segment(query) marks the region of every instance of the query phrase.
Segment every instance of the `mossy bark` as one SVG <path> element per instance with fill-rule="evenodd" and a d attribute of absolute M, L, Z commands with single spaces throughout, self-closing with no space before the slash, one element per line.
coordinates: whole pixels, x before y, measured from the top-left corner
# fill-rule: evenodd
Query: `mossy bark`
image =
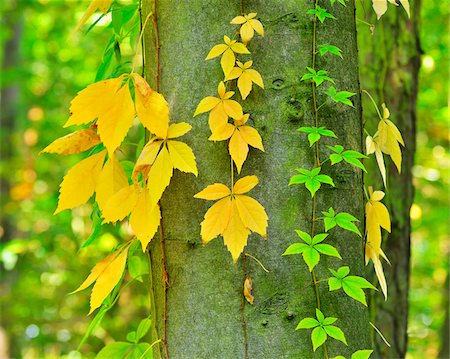
<path fill-rule="evenodd" d="M 257 12 L 265 27 L 266 37 L 257 36 L 250 44 L 251 57 L 255 67 L 263 76 L 266 90 L 256 88 L 243 104 L 245 111 L 251 113 L 252 123 L 263 137 L 265 153 L 251 149 L 240 176 L 256 174 L 261 184 L 250 193 L 265 207 L 270 218 L 267 241 L 256 235 L 251 235 L 245 251 L 258 258 L 271 272 L 265 273 L 257 263 L 247 258 L 246 273 L 253 281 L 254 306 L 243 302 L 244 269 L 242 256 L 235 265 L 219 237 L 206 246 L 201 245 L 200 223 L 212 202 L 194 199 L 193 195 L 208 185 L 217 182 L 230 183 L 230 161 L 225 142 L 208 142 L 209 132 L 206 114 L 192 119 L 196 106 L 203 97 L 216 94 L 217 84 L 223 77 L 218 60 L 204 60 L 211 47 L 222 42 L 223 35 L 233 36 L 237 28 L 228 22 L 241 11 L 239 1 L 190 1 L 158 0 L 157 7 L 160 47 L 160 91 L 169 103 L 172 122 L 188 121 L 194 128 L 184 139 L 196 153 L 199 170 L 199 178 L 177 172 L 162 199 L 163 228 L 169 278 L 167 297 L 167 345 L 170 358 L 324 358 L 322 347 L 313 353 L 309 331 L 294 331 L 301 318 L 315 315 L 316 301 L 310 273 L 300 256 L 281 257 L 284 250 L 297 239 L 294 229 L 310 229 L 312 201 L 307 190 L 298 186 L 288 187 L 288 182 L 297 167 L 312 169 L 314 163 L 313 152 L 305 136 L 296 131 L 300 126 L 313 126 L 311 84 L 299 80 L 311 62 L 312 32 L 312 17 L 305 12 L 314 6 L 312 1 L 244 1 L 245 12 Z M 336 324 L 345 332 L 349 346 L 333 340 L 328 341 L 329 356 L 348 355 L 355 350 L 369 348 L 368 312 L 364 306 L 350 299 L 342 292 L 329 293 L 326 279 L 329 275 L 328 268 L 349 264 L 353 274 L 363 274 L 363 240 L 342 230 L 333 230 L 330 241 L 341 253 L 343 260 L 322 258 L 317 271 L 320 282 L 321 309 L 326 315 L 340 318 Z M 335 80 L 337 89 L 359 93 L 358 66 L 354 7 L 351 1 L 347 7 L 323 1 L 323 5 L 338 18 L 318 25 L 318 43 L 330 43 L 343 49 L 344 60 L 334 56 L 318 57 L 317 67 L 326 69 Z M 332 167 L 326 162 L 322 170 L 332 176 L 336 184 L 335 189 L 325 185 L 318 195 L 318 212 L 333 207 L 339 211 L 348 211 L 363 221 L 363 196 L 361 171 L 343 163 Z M 361 151 L 362 126 L 359 94 L 353 98 L 355 108 L 329 103 L 321 109 L 320 124 L 336 132 L 343 147 Z M 154 238 L 150 246 L 154 278 L 158 332 L 163 333 L 163 300 L 161 247 L 158 238 Z M 151 84 L 155 78 L 155 31 L 148 27 L 145 36 L 146 75 Z M 144 19 L 153 7 L 152 1 L 144 1 Z M 320 101 L 324 101 L 327 84 L 318 88 Z M 318 222 L 317 230 L 323 231 L 322 223 Z"/>
<path fill-rule="evenodd" d="M 385 102 L 390 111 L 390 119 L 396 124 L 403 136 L 405 144 L 402 155 L 402 172 L 399 174 L 393 162 L 387 159 L 388 181 L 385 200 L 391 216 L 392 231 L 384 240 L 383 249 L 390 260 L 391 265 L 384 264 L 389 293 L 387 301 L 374 294 L 371 302 L 374 308 L 373 321 L 391 344 L 390 349 L 377 334 L 374 338 L 377 358 L 404 358 L 407 350 L 408 300 L 410 267 L 410 242 L 411 226 L 409 213 L 414 197 L 414 190 L 412 180 L 412 169 L 415 151 L 416 131 L 416 104 L 418 89 L 418 76 L 421 52 L 419 38 L 420 1 L 416 0 L 411 3 L 412 8 L 411 19 L 407 18 L 406 12 L 400 7 L 389 6 L 388 10 L 378 22 L 368 3 L 365 12 L 372 15 L 371 20 L 375 25 L 373 36 L 368 28 L 359 30 L 360 41 L 361 75 L 362 87 L 370 92 L 380 104 Z M 364 116 L 370 133 L 375 133 L 378 120 L 373 109 L 373 105 L 367 98 L 364 108 L 369 109 Z M 384 188 L 377 167 L 374 165 L 369 172 L 368 180 L 378 188 Z"/>

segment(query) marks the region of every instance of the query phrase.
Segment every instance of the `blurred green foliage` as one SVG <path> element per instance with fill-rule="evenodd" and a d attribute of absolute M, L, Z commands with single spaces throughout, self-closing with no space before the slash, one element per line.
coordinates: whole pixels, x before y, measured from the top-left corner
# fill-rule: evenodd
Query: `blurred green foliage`
<path fill-rule="evenodd" d="M 4 48 L 11 39 L 17 38 L 19 59 L 10 68 L 2 69 L 1 86 L 3 90 L 18 89 L 16 102 L 9 104 L 14 113 L 10 128 L 6 128 L 2 114 L 1 142 L 9 149 L 2 154 L 0 166 L 1 179 L 11 187 L 2 186 L 2 219 L 0 253 L 1 277 L 1 330 L 7 336 L 11 358 L 81 358 L 76 349 L 89 324 L 87 291 L 68 296 L 84 279 L 92 266 L 127 235 L 127 229 L 110 227 L 99 234 L 94 247 L 79 249 L 91 232 L 90 205 L 51 216 L 56 207 L 58 186 L 64 174 L 81 156 L 38 155 L 39 151 L 56 138 L 69 132 L 61 126 L 67 120 L 70 101 L 78 91 L 98 79 L 129 65 L 133 39 L 121 42 L 120 62 L 114 40 L 120 32 L 105 16 L 90 32 L 73 35 L 71 31 L 88 5 L 88 1 L 38 0 L 2 0 L 0 4 L 2 30 L 0 34 L 0 57 L 4 64 L 10 55 Z M 437 358 L 441 344 L 441 328 L 445 319 L 444 309 L 448 303 L 448 256 L 449 252 L 448 207 L 449 168 L 448 97 L 448 3 L 423 1 L 421 37 L 424 53 L 420 81 L 418 136 L 416 162 L 414 169 L 416 197 L 411 213 L 413 221 L 409 358 Z M 148 316 L 147 285 L 130 286 L 122 295 L 116 307 L 106 315 L 103 322 L 83 348 L 83 358 L 92 357 L 106 344 L 116 340 L 124 341 L 127 332 L 135 330 L 140 320 Z M 90 23 L 100 16 L 95 14 Z M 112 66 L 105 66 L 110 59 Z"/>

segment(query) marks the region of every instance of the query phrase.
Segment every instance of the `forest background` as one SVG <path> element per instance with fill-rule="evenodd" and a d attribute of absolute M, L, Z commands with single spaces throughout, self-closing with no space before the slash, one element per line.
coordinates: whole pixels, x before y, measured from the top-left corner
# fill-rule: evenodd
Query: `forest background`
<path fill-rule="evenodd" d="M 96 261 L 116 245 L 121 229 L 111 227 L 111 232 L 102 234 L 97 241 L 97 252 L 79 249 L 92 230 L 86 207 L 52 216 L 57 203 L 58 185 L 66 170 L 76 162 L 75 158 L 64 157 L 38 156 L 39 151 L 56 138 L 66 134 L 61 126 L 68 118 L 68 104 L 75 94 L 95 79 L 104 48 L 111 36 L 112 26 L 106 17 L 87 34 L 71 37 L 72 29 L 85 11 L 86 1 L 54 0 L 5 0 L 0 2 L 1 29 L 0 42 L 2 104 L 1 141 L 1 222 L 0 233 L 1 301 L 0 328 L 9 343 L 12 357 L 31 358 L 79 358 L 75 350 L 89 323 L 86 313 L 86 297 L 66 295 L 76 288 Z M 444 1 L 423 1 L 419 25 L 422 54 L 419 84 L 417 136 L 417 147 L 413 172 L 416 191 L 411 213 L 413 229 L 412 246 L 408 358 L 438 358 L 443 346 L 448 343 L 449 223 L 449 133 L 448 129 L 449 107 L 449 5 Z M 137 326 L 139 319 L 146 316 L 147 299 L 145 289 L 133 288 L 132 292 L 124 292 L 118 304 L 121 316 L 110 315 L 103 320 L 108 331 L 100 329 L 87 345 L 92 355 L 113 338 L 118 339 Z M 133 56 L 134 48 L 126 42 L 120 49 L 124 58 Z M 11 123 L 4 121 L 6 111 L 13 111 L 15 120 Z"/>

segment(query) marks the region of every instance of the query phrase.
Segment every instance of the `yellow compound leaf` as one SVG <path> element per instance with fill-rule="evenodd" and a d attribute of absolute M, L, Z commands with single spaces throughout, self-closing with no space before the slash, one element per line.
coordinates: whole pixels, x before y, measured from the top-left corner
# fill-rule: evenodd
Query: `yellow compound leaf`
<path fill-rule="evenodd" d="M 103 210 L 106 204 L 112 196 L 116 193 L 121 189 L 128 186 L 128 180 L 126 175 L 123 169 L 116 156 L 112 154 L 109 158 L 103 167 L 98 179 L 95 191 L 96 191 L 96 202 L 98 203 L 100 210 Z"/>
<path fill-rule="evenodd" d="M 169 185 L 173 172 L 173 166 L 170 157 L 169 152 L 164 144 L 157 157 L 149 171 L 148 180 L 148 186 L 150 193 L 150 198 L 151 204 L 156 204 L 160 199 L 165 189 Z"/>
<path fill-rule="evenodd" d="M 79 30 L 86 22 L 97 10 L 98 9 L 104 13 L 105 15 L 112 2 L 112 0 L 92 0 L 83 16 L 80 20 L 76 26 L 74 30 L 75 32 Z"/>
<path fill-rule="evenodd" d="M 111 155 L 122 142 L 132 124 L 134 117 L 135 117 L 134 104 L 131 97 L 128 83 L 126 83 L 113 95 L 111 106 L 104 113 L 100 114 L 97 121 L 98 129 L 98 133 L 108 152 Z"/>
<path fill-rule="evenodd" d="M 252 287 L 252 282 L 250 277 L 246 277 L 245 281 L 244 282 L 243 292 L 244 296 L 249 303 L 252 304 L 254 303 L 254 298 L 252 294 L 251 295 Z"/>
<path fill-rule="evenodd" d="M 116 256 L 112 262 L 104 269 L 95 282 L 94 286 L 91 293 L 90 304 L 90 314 L 96 309 L 101 306 L 106 297 L 107 297 L 118 283 L 122 276 L 126 263 L 128 252 L 128 246 L 125 247 L 120 254 Z"/>
<path fill-rule="evenodd" d="M 181 137 L 192 129 L 191 125 L 185 122 L 180 122 L 182 123 L 176 123 L 169 126 L 167 134 L 167 138 L 169 139 Z"/>
<path fill-rule="evenodd" d="M 379 122 L 378 129 L 378 138 L 377 138 L 379 146 L 382 152 L 386 154 L 390 155 L 400 174 L 401 168 L 402 156 L 400 147 L 399 143 L 404 146 L 404 142 L 402 137 L 396 126 L 389 120 L 384 119 Z"/>
<path fill-rule="evenodd" d="M 64 127 L 87 124 L 107 113 L 109 109 L 113 106 L 115 99 L 115 94 L 122 84 L 123 76 L 122 77 L 101 81 L 88 86 L 77 94 L 77 95 L 71 102 L 70 111 L 71 115 L 65 124 Z"/>
<path fill-rule="evenodd" d="M 235 263 L 244 249 L 247 243 L 248 235 L 250 234 L 250 230 L 246 227 L 242 220 L 238 210 L 236 201 L 231 200 L 231 212 L 228 224 L 222 234 L 224 242 L 231 254 L 234 262 Z"/>
<path fill-rule="evenodd" d="M 242 195 L 236 195 L 234 200 L 240 216 L 244 225 L 250 230 L 259 234 L 265 239 L 267 239 L 266 229 L 268 225 L 268 217 L 263 206 L 258 202 L 254 199 L 248 196 Z"/>
<path fill-rule="evenodd" d="M 229 152 L 234 162 L 235 162 L 238 173 L 240 173 L 242 166 L 245 161 L 247 157 L 248 151 L 249 151 L 247 142 L 244 140 L 239 131 L 235 131 L 229 142 Z"/>
<path fill-rule="evenodd" d="M 205 214 L 204 219 L 201 224 L 201 235 L 203 243 L 206 244 L 216 237 L 224 232 L 228 224 L 230 218 L 232 205 L 231 198 L 227 197 L 220 200 L 212 206 Z"/>
<path fill-rule="evenodd" d="M 112 222 L 114 223 L 123 219 L 133 210 L 136 205 L 137 199 L 137 191 L 136 187 L 133 183 L 132 185 L 125 187 L 121 189 L 112 196 L 107 202 L 102 212 L 102 216 L 104 219 L 104 223 L 108 223 Z"/>
<path fill-rule="evenodd" d="M 240 16 L 235 17 L 231 22 L 231 24 L 241 24 L 240 32 L 241 38 L 244 44 L 248 43 L 253 37 L 255 31 L 262 36 L 264 36 L 264 30 L 261 22 L 254 18 L 258 15 L 255 13 L 249 13 L 248 15 Z"/>
<path fill-rule="evenodd" d="M 135 86 L 136 112 L 142 124 L 151 132 L 160 138 L 166 138 L 169 125 L 169 110 L 167 102 L 162 95 L 157 92 L 152 90 L 148 84 L 140 75 L 133 73 L 132 75 Z"/>
<path fill-rule="evenodd" d="M 65 209 L 70 209 L 86 203 L 93 194 L 95 190 L 97 182 L 103 163 L 107 151 L 101 151 L 101 152 L 91 156 L 81 161 L 69 170 L 62 182 L 60 186 L 60 192 L 58 206 L 54 214 L 58 213 Z"/>
<path fill-rule="evenodd" d="M 159 204 L 151 204 L 148 189 L 145 188 L 139 193 L 136 205 L 130 216 L 130 224 L 136 236 L 141 243 L 143 252 L 145 251 L 148 244 L 154 236 L 160 223 L 161 215 Z"/>
<path fill-rule="evenodd" d="M 252 89 L 252 84 L 255 83 L 260 87 L 264 89 L 264 84 L 261 75 L 255 70 L 250 68 L 252 65 L 252 61 L 248 61 L 244 64 L 238 61 L 237 62 L 238 66 L 233 68 L 230 72 L 226 78 L 227 80 L 238 79 L 237 84 L 243 100 L 248 96 Z"/>
<path fill-rule="evenodd" d="M 231 193 L 230 189 L 225 185 L 220 183 L 216 183 L 206 187 L 205 189 L 195 195 L 194 194 L 194 198 L 198 198 L 208 200 L 217 200 L 225 197 L 230 195 Z"/>
<path fill-rule="evenodd" d="M 171 162 L 173 167 L 183 172 L 187 172 L 192 173 L 196 176 L 198 176 L 198 172 L 194 153 L 190 147 L 184 143 L 179 141 L 167 141 L 167 145 Z"/>
<path fill-rule="evenodd" d="M 99 137 L 96 132 L 91 129 L 82 130 L 76 131 L 65 136 L 57 139 L 40 152 L 40 154 L 45 153 L 68 154 L 75 154 L 80 153 L 89 149 L 101 142 Z"/>
<path fill-rule="evenodd" d="M 262 142 L 261 136 L 259 134 L 257 130 L 249 126 L 239 126 L 238 129 L 242 137 L 247 144 L 264 152 L 264 148 Z"/>
<path fill-rule="evenodd" d="M 149 141 L 144 147 L 140 155 L 139 156 L 134 168 L 132 177 L 134 182 L 137 182 L 137 176 L 139 172 L 143 172 L 145 177 L 147 176 L 151 165 L 153 164 L 157 156 L 162 145 L 163 141 Z"/>
<path fill-rule="evenodd" d="M 248 192 L 254 188 L 259 182 L 257 176 L 253 175 L 249 176 L 246 176 L 240 179 L 234 184 L 233 191 L 236 194 L 243 194 Z"/>
<path fill-rule="evenodd" d="M 250 53 L 244 44 L 240 43 L 235 40 L 231 40 L 228 36 L 224 36 L 224 44 L 216 45 L 210 51 L 206 58 L 208 60 L 216 57 L 222 55 L 220 62 L 225 76 L 225 78 L 233 68 L 236 61 L 235 53 L 248 54 Z"/>

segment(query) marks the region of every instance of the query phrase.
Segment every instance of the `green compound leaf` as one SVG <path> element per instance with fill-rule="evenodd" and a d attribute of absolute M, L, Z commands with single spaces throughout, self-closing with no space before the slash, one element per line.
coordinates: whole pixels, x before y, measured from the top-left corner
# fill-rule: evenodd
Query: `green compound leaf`
<path fill-rule="evenodd" d="M 331 150 L 335 152 L 329 156 L 332 165 L 341 162 L 342 160 L 361 169 L 367 173 L 367 172 L 363 164 L 358 159 L 364 158 L 368 158 L 368 157 L 356 151 L 351 150 L 343 151 L 344 149 L 341 145 L 337 145 L 335 146 L 326 146 Z"/>
<path fill-rule="evenodd" d="M 308 139 L 310 144 L 310 148 L 316 142 L 320 140 L 321 136 L 325 136 L 330 137 L 337 138 L 337 137 L 334 132 L 323 127 L 302 127 L 297 130 L 300 132 L 308 133 Z"/>
<path fill-rule="evenodd" d="M 320 325 L 320 324 L 316 319 L 312 318 L 306 318 L 302 319 L 298 325 L 297 324 L 296 330 L 301 329 L 308 329 L 316 327 Z"/>
<path fill-rule="evenodd" d="M 306 188 L 310 191 L 312 198 L 316 192 L 321 188 L 321 183 L 325 183 L 330 185 L 334 187 L 335 186 L 333 180 L 328 176 L 319 174 L 322 167 L 317 167 L 310 171 L 303 169 L 295 169 L 301 174 L 292 176 L 290 180 L 289 185 L 296 184 L 305 184 Z"/>
<path fill-rule="evenodd" d="M 307 67 L 307 69 L 309 73 L 303 75 L 301 79 L 301 81 L 308 80 L 306 79 L 311 79 L 315 82 L 316 86 L 318 86 L 324 82 L 325 80 L 334 84 L 335 83 L 333 79 L 327 76 L 326 77 L 327 71 L 323 70 L 319 70 L 316 72 L 313 68 Z"/>
<path fill-rule="evenodd" d="M 335 46 L 327 44 L 323 44 L 319 45 L 319 52 L 321 56 L 323 56 L 328 53 L 330 53 L 332 54 L 340 57 L 343 58 L 342 53 L 341 54 L 342 50 L 341 49 Z"/>
<path fill-rule="evenodd" d="M 328 326 L 323 326 L 323 328 L 328 336 L 340 341 L 347 345 L 347 342 L 344 334 L 342 330 L 339 328 L 335 326 L 331 326 L 326 325 Z"/>
<path fill-rule="evenodd" d="M 313 346 L 313 350 L 316 351 L 316 349 L 322 345 L 326 340 L 327 338 L 327 334 L 324 329 L 325 328 L 320 327 L 316 327 L 312 332 L 311 334 L 311 338 Z"/>
<path fill-rule="evenodd" d="M 330 87 L 326 92 L 327 95 L 334 101 L 338 103 L 342 103 L 352 107 L 354 107 L 352 102 L 348 99 L 351 97 L 357 94 L 355 93 L 350 92 L 346 91 L 343 91 L 337 92 L 335 88 L 331 85 Z"/>
<path fill-rule="evenodd" d="M 341 212 L 336 214 L 333 208 L 330 208 L 328 212 L 321 212 L 325 216 L 324 219 L 325 231 L 329 232 L 328 231 L 333 228 L 337 225 L 344 229 L 355 233 L 362 237 L 362 236 L 359 230 L 353 222 L 359 222 L 357 218 L 356 218 L 350 214 L 345 212 Z"/>
<path fill-rule="evenodd" d="M 311 9 L 306 13 L 314 15 L 318 18 L 321 23 L 323 23 L 326 18 L 335 19 L 336 19 L 332 14 L 328 13 L 326 9 L 322 8 L 318 5 L 316 5 L 315 9 Z"/>

